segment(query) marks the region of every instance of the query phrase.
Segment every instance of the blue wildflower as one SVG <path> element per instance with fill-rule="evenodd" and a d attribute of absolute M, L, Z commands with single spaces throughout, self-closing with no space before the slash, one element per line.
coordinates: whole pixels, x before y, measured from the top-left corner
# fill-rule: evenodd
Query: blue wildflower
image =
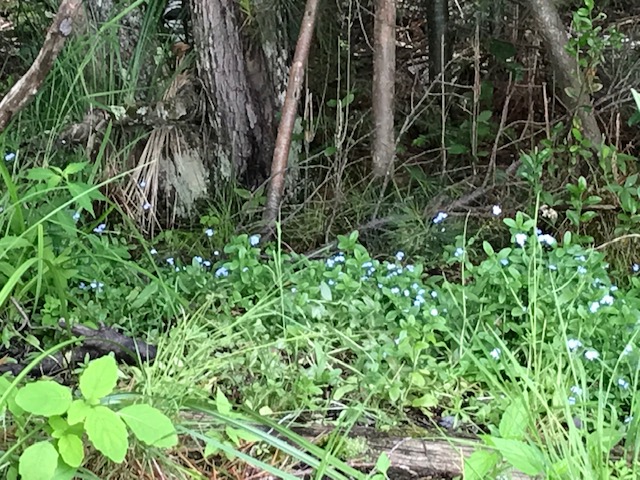
<path fill-rule="evenodd" d="M 72 219 L 76 222 L 80 220 L 80 213 L 81 212 L 77 211 L 72 215 Z"/>
<path fill-rule="evenodd" d="M 525 233 L 519 233 L 515 235 L 515 243 L 521 247 L 524 247 L 526 243 L 528 237 L 527 236 Z"/>
<path fill-rule="evenodd" d="M 172 257 L 170 257 L 166 259 L 166 261 L 169 265 L 173 266 L 175 263 L 174 258 Z"/>
<path fill-rule="evenodd" d="M 577 268 L 577 272 L 582 275 L 586 273 L 587 271 L 587 269 L 583 266 L 582 265 Z"/>
<path fill-rule="evenodd" d="M 4 158 L 6 162 L 10 162 L 16 159 L 16 154 L 12 152 L 8 152 L 10 153 L 6 153 Z"/>
<path fill-rule="evenodd" d="M 405 255 L 406 254 L 402 251 L 398 251 L 395 256 L 395 257 L 398 261 L 402 261 L 404 259 Z"/>
<path fill-rule="evenodd" d="M 448 216 L 449 215 L 445 212 L 439 212 L 436 216 L 432 221 L 434 224 L 438 224 L 444 221 Z"/>
<path fill-rule="evenodd" d="M 501 349 L 496 347 L 490 352 L 490 356 L 495 360 L 497 360 L 500 358 L 501 354 Z"/>
<path fill-rule="evenodd" d="M 218 268 L 215 273 L 215 276 L 219 278 L 221 277 L 225 277 L 229 275 L 229 272 L 227 268 L 223 266 L 219 268 Z"/>
<path fill-rule="evenodd" d="M 156 255 L 158 253 L 156 249 L 157 248 L 151 248 L 150 253 L 152 255 Z"/>
<path fill-rule="evenodd" d="M 509 264 L 509 260 L 505 258 L 504 258 L 500 260 L 500 262 L 503 266 L 507 266 Z"/>
<path fill-rule="evenodd" d="M 464 253 L 464 249 L 461 247 L 457 247 L 454 253 L 454 256 L 457 257 L 461 257 Z"/>
<path fill-rule="evenodd" d="M 106 225 L 107 224 L 103 223 L 94 228 L 94 233 L 101 234 L 105 231 L 106 227 Z"/>
<path fill-rule="evenodd" d="M 207 237 L 211 238 L 214 234 L 215 233 L 214 229 L 210 228 L 207 228 L 204 232 Z"/>
<path fill-rule="evenodd" d="M 141 180 L 138 185 L 139 185 L 139 188 L 144 189 L 146 187 L 147 183 L 145 180 Z"/>
<path fill-rule="evenodd" d="M 260 235 L 256 234 L 249 237 L 249 242 L 251 246 L 255 247 L 259 243 L 260 239 Z"/>
<path fill-rule="evenodd" d="M 640 264 L 636 263 L 635 262 L 632 266 L 632 270 L 635 274 L 636 273 L 640 272 Z"/>
<path fill-rule="evenodd" d="M 395 286 L 397 287 L 392 287 L 390 290 L 392 294 L 397 295 L 395 294 L 399 294 L 400 290 L 399 287 Z"/>

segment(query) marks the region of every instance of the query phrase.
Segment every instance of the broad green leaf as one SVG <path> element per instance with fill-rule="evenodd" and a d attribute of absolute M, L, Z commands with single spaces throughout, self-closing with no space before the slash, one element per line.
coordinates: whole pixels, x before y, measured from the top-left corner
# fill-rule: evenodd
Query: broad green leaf
<path fill-rule="evenodd" d="M 58 453 L 53 445 L 49 442 L 38 442 L 26 448 L 20 457 L 19 462 L 19 470 L 22 480 L 51 480 L 56 470 L 58 463 Z"/>
<path fill-rule="evenodd" d="M 464 460 L 464 480 L 484 480 L 491 477 L 490 474 L 494 469 L 500 460 L 500 456 L 495 452 L 484 450 L 477 450 L 469 457 Z"/>
<path fill-rule="evenodd" d="M 25 411 L 17 405 L 15 401 L 17 390 L 12 390 L 14 391 L 9 392 L 7 396 L 6 405 L 11 413 L 15 416 L 20 417 Z M 6 391 L 12 388 L 12 383 L 4 376 L 0 376 L 0 397 L 4 395 Z M 4 411 L 5 405 L 0 405 L 0 416 Z"/>
<path fill-rule="evenodd" d="M 53 177 L 57 177 L 58 175 L 50 169 L 41 167 L 35 167 L 28 170 L 27 174 L 27 178 L 31 180 L 47 180 Z"/>
<path fill-rule="evenodd" d="M 226 397 L 220 389 L 217 389 L 216 394 L 216 407 L 219 413 L 223 415 L 228 415 L 232 413 L 232 406 Z"/>
<path fill-rule="evenodd" d="M 67 434 L 61 437 L 58 441 L 58 451 L 65 463 L 74 468 L 78 468 L 82 463 L 84 459 L 84 449 L 82 441 L 77 435 Z"/>
<path fill-rule="evenodd" d="M 541 453 L 534 447 L 522 441 L 510 439 L 504 439 L 496 437 L 490 437 L 493 444 L 498 450 L 505 460 L 513 467 L 525 474 L 533 476 L 543 474 L 544 472 L 544 462 Z"/>
<path fill-rule="evenodd" d="M 65 167 L 64 171 L 63 171 L 65 175 L 72 175 L 81 172 L 85 168 L 88 163 L 89 162 L 72 162 Z"/>
<path fill-rule="evenodd" d="M 0 251 L 6 254 L 9 250 L 19 248 L 23 248 L 32 247 L 32 243 L 22 237 L 16 236 L 3 236 L 0 240 Z"/>
<path fill-rule="evenodd" d="M 503 414 L 499 427 L 500 437 L 507 439 L 515 439 L 520 440 L 524 439 L 524 435 L 528 425 L 529 416 L 528 411 L 522 399 L 518 398 L 512 403 L 508 407 Z"/>
<path fill-rule="evenodd" d="M 375 468 L 377 472 L 386 473 L 391 465 L 391 462 L 388 456 L 385 452 L 382 452 L 378 458 L 376 462 Z"/>
<path fill-rule="evenodd" d="M 98 406 L 91 409 L 84 422 L 85 430 L 94 447 L 108 458 L 116 463 L 122 463 L 126 455 L 129 446 L 126 426 L 119 416 L 108 408 L 103 406 Z"/>
<path fill-rule="evenodd" d="M 111 355 L 105 356 L 98 359 L 91 361 L 87 367 L 80 376 L 79 387 L 84 398 L 92 402 L 100 399 L 112 392 L 116 385 L 118 374 L 118 368 L 115 360 Z"/>
<path fill-rule="evenodd" d="M 332 299 L 332 293 L 330 288 L 327 284 L 326 282 L 322 281 L 320 284 L 320 291 L 322 299 L 326 301 L 331 301 Z"/>
<path fill-rule="evenodd" d="M 53 381 L 47 380 L 41 380 L 26 385 L 19 390 L 15 399 L 16 403 L 24 410 L 36 415 L 42 415 L 47 417 L 64 414 L 70 406 L 72 401 L 72 395 L 70 389 Z"/>
<path fill-rule="evenodd" d="M 175 428 L 169 418 L 157 409 L 145 404 L 126 406 L 117 413 L 124 421 L 138 439 L 149 445 L 165 448 L 173 447 L 177 444 L 178 440 Z"/>
<path fill-rule="evenodd" d="M 86 417 L 92 408 L 86 403 L 84 399 L 75 399 L 72 403 L 67 412 L 67 422 L 72 425 L 84 422 Z"/>
<path fill-rule="evenodd" d="M 68 465 L 61 459 L 59 459 L 57 468 L 51 480 L 74 480 L 76 477 L 76 473 L 77 473 L 76 469 Z"/>

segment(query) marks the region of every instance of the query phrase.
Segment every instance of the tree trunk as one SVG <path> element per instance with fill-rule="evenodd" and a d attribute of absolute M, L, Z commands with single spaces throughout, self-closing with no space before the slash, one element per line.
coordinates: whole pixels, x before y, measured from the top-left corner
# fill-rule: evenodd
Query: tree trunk
<path fill-rule="evenodd" d="M 393 167 L 395 151 L 394 116 L 396 41 L 396 0 L 377 0 L 375 7 L 373 78 L 373 112 L 375 125 L 373 153 L 373 168 L 375 176 L 386 176 Z"/>
<path fill-rule="evenodd" d="M 568 43 L 567 32 L 552 0 L 531 0 L 531 7 L 535 22 L 546 46 L 549 58 L 557 76 L 563 100 L 572 114 L 576 114 L 580 120 L 582 125 L 584 136 L 589 139 L 594 146 L 602 143 L 602 136 L 597 121 L 593 112 L 593 107 L 590 96 L 583 81 L 582 75 L 575 59 L 570 55 L 566 49 Z"/>
<path fill-rule="evenodd" d="M 274 99 L 273 91 L 268 78 L 263 54 L 260 46 L 247 46 L 241 35 L 239 11 L 236 2 L 227 0 L 192 0 L 192 18 L 194 42 L 197 52 L 199 76 L 207 93 L 209 104 L 208 119 L 215 133 L 215 157 L 219 163 L 218 167 L 223 177 L 238 179 L 252 188 L 266 180 L 274 141 L 273 114 L 274 107 L 265 104 Z"/>
<path fill-rule="evenodd" d="M 449 9 L 448 0 L 427 0 L 427 21 L 428 35 L 429 57 L 429 73 L 430 81 L 436 80 L 451 59 L 451 51 L 448 32 L 449 14 Z"/>

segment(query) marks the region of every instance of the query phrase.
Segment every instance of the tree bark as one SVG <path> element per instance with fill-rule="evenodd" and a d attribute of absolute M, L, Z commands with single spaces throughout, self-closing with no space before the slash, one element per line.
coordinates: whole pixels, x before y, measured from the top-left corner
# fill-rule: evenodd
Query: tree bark
<path fill-rule="evenodd" d="M 448 0 L 427 0 L 427 22 L 428 34 L 429 56 L 429 71 L 430 81 L 434 81 L 441 74 L 451 58 L 451 50 L 448 35 L 449 11 Z"/>
<path fill-rule="evenodd" d="M 292 134 L 295 125 L 300 95 L 303 86 L 304 74 L 313 35 L 318 10 L 319 0 L 307 0 L 306 6 L 294 57 L 290 72 L 287 91 L 284 103 L 281 120 L 278 131 L 271 169 L 271 178 L 264 215 L 266 229 L 270 229 L 277 218 L 284 190 L 285 173 L 287 166 Z"/>
<path fill-rule="evenodd" d="M 199 76 L 207 93 L 210 104 L 208 115 L 210 123 L 215 133 L 216 155 L 223 178 L 235 178 L 251 186 L 256 186 L 266 179 L 273 142 L 273 120 L 259 100 L 266 97 L 259 92 L 270 89 L 269 85 L 254 85 L 247 66 L 249 57 L 252 64 L 264 62 L 260 47 L 246 48 L 240 32 L 237 2 L 225 0 L 192 0 L 192 20 L 195 47 L 197 51 Z M 255 82 L 262 82 L 259 75 L 253 74 Z M 255 71 L 259 72 L 263 67 L 259 66 Z"/>
<path fill-rule="evenodd" d="M 386 176 L 393 167 L 395 153 L 394 114 L 396 43 L 396 0 L 376 0 L 375 11 L 373 72 L 373 113 L 375 125 L 373 152 L 373 170 L 375 176 Z"/>
<path fill-rule="evenodd" d="M 570 55 L 566 49 L 568 42 L 567 33 L 559 14 L 552 0 L 531 0 L 531 7 L 535 22 L 546 46 L 549 58 L 557 76 L 563 100 L 572 114 L 576 114 L 581 122 L 584 135 L 595 146 L 602 142 L 602 135 L 593 111 L 593 107 L 589 93 L 584 84 L 581 72 L 575 58 Z"/>

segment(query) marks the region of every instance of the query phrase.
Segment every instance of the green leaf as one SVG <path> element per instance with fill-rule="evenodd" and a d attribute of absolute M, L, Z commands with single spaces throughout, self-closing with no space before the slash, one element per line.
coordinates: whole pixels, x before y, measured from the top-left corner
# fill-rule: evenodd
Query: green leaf
<path fill-rule="evenodd" d="M 493 248 L 489 242 L 485 241 L 483 241 L 483 249 L 488 256 L 491 256 L 495 254 L 495 252 Z"/>
<path fill-rule="evenodd" d="M 391 465 L 391 462 L 388 456 L 385 452 L 382 452 L 378 458 L 376 462 L 375 469 L 377 472 L 386 473 Z"/>
<path fill-rule="evenodd" d="M 82 441 L 77 435 L 71 434 L 65 434 L 58 441 L 58 451 L 65 463 L 74 468 L 78 468 L 82 463 L 84 459 L 84 449 Z"/>
<path fill-rule="evenodd" d="M 640 113 L 640 94 L 637 90 L 633 89 L 631 89 L 632 95 L 635 101 L 638 110 Z"/>
<path fill-rule="evenodd" d="M 158 283 L 152 282 L 143 289 L 142 291 L 137 297 L 131 304 L 131 308 L 135 311 L 147 303 L 148 300 L 154 296 L 158 291 Z"/>
<path fill-rule="evenodd" d="M 49 417 L 55 415 L 61 415 L 65 413 L 71 405 L 72 399 L 72 395 L 70 389 L 53 381 L 47 380 L 41 380 L 22 387 L 18 392 L 15 399 L 16 403 L 24 410 L 33 414 Z"/>
<path fill-rule="evenodd" d="M 89 162 L 72 162 L 65 167 L 64 171 L 63 171 L 65 175 L 72 175 L 81 172 L 85 168 L 88 163 Z"/>
<path fill-rule="evenodd" d="M 120 410 L 118 414 L 124 421 L 138 439 L 148 445 L 164 448 L 172 447 L 176 445 L 178 440 L 175 428 L 169 418 L 157 409 L 146 404 L 130 405 Z"/>
<path fill-rule="evenodd" d="M 90 405 L 88 405 L 84 399 L 75 399 L 71 404 L 67 412 L 67 422 L 72 425 L 84 422 L 86 417 L 92 409 Z"/>
<path fill-rule="evenodd" d="M 499 427 L 499 432 L 501 437 L 509 439 L 516 439 L 520 440 L 524 438 L 524 435 L 528 425 L 529 417 L 527 408 L 521 398 L 518 398 L 509 405 L 503 414 Z"/>
<path fill-rule="evenodd" d="M 48 168 L 36 167 L 31 169 L 27 173 L 27 178 L 30 180 L 47 180 L 53 177 L 57 177 L 58 175 Z"/>
<path fill-rule="evenodd" d="M 56 470 L 51 480 L 72 480 L 76 478 L 76 469 L 68 465 L 61 459 L 59 459 L 58 465 Z"/>
<path fill-rule="evenodd" d="M 332 293 L 330 288 L 327 284 L 326 282 L 322 281 L 320 284 L 320 293 L 323 300 L 327 301 L 331 301 L 332 299 Z"/>
<path fill-rule="evenodd" d="M 333 400 L 336 401 L 340 401 L 344 396 L 344 395 L 353 391 L 357 388 L 355 385 L 350 384 L 346 384 L 339 387 L 333 391 Z"/>
<path fill-rule="evenodd" d="M 116 463 L 122 463 L 126 455 L 129 445 L 127 431 L 124 423 L 119 416 L 108 408 L 103 406 L 98 406 L 91 409 L 84 422 L 85 430 L 94 447 L 108 458 Z"/>
<path fill-rule="evenodd" d="M 112 392 L 116 385 L 118 374 L 118 368 L 115 359 L 111 356 L 105 356 L 98 359 L 91 361 L 80 377 L 79 386 L 81 392 L 85 399 L 91 402 L 97 401 Z"/>
<path fill-rule="evenodd" d="M 38 442 L 26 448 L 20 457 L 19 462 L 19 470 L 22 480 L 51 480 L 56 470 L 58 463 L 58 453 L 53 445 L 49 442 Z"/>
<path fill-rule="evenodd" d="M 501 457 L 496 452 L 492 452 L 485 450 L 477 450 L 469 457 L 464 460 L 464 480 L 484 480 L 491 477 L 490 475 L 497 465 Z"/>
<path fill-rule="evenodd" d="M 88 192 L 90 187 L 80 184 L 72 183 L 68 183 L 67 188 L 75 201 L 85 210 L 89 212 L 93 215 L 93 208 L 91 199 L 87 192 Z"/>
<path fill-rule="evenodd" d="M 223 415 L 228 415 L 232 413 L 232 406 L 222 391 L 218 388 L 216 392 L 216 407 L 219 413 Z"/>
<path fill-rule="evenodd" d="M 506 461 L 513 467 L 525 474 L 533 476 L 544 473 L 544 463 L 540 452 L 534 447 L 522 441 L 510 439 L 504 439 L 496 437 L 490 437 L 490 441 L 495 446 Z"/>

